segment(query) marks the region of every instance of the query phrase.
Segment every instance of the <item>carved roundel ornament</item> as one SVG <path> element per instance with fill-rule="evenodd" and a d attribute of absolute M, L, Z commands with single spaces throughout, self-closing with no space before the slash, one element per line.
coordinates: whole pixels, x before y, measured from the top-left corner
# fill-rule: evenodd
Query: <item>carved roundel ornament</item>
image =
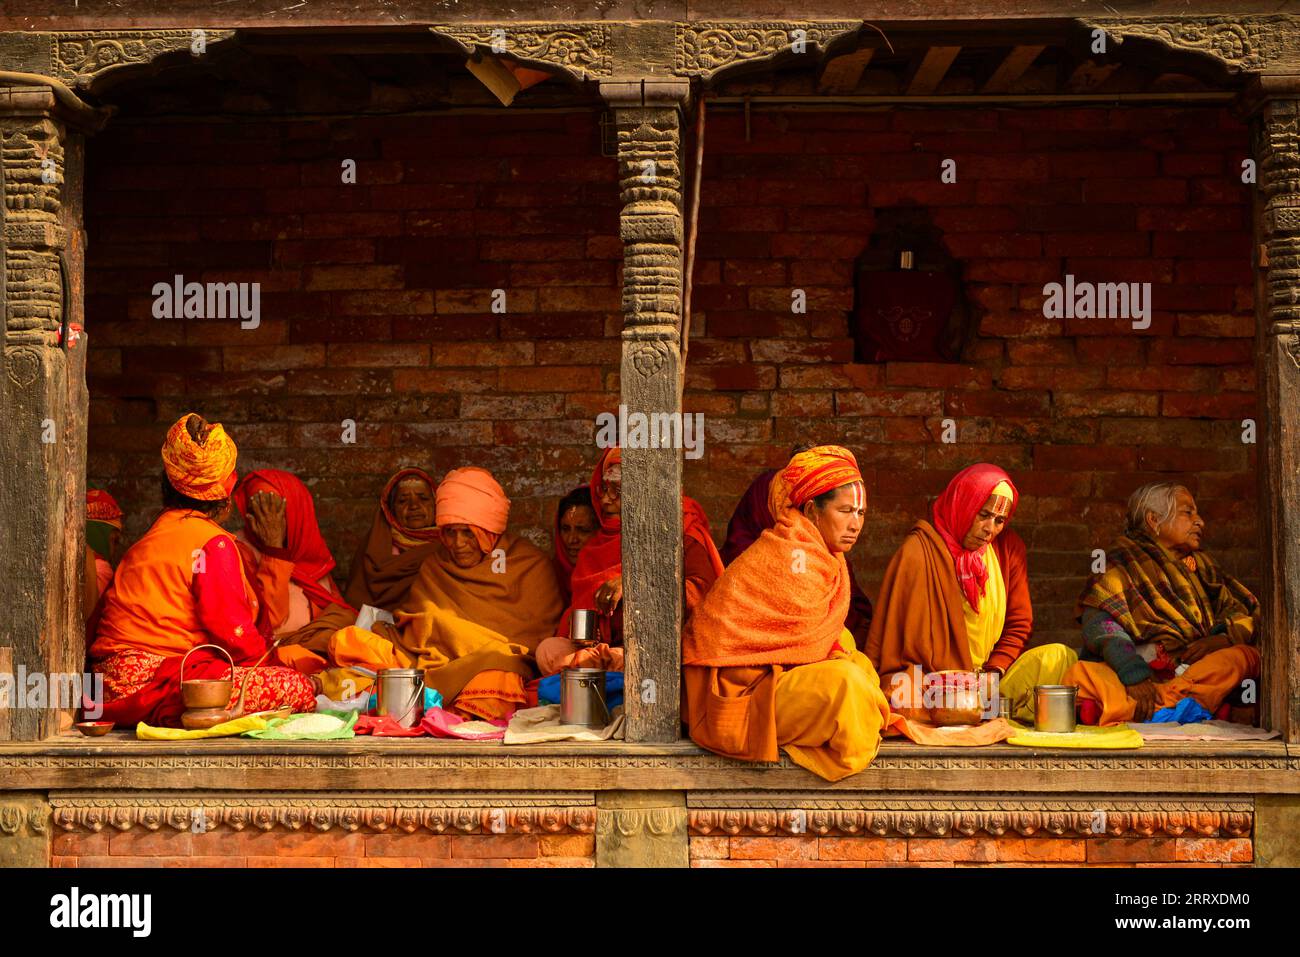
<path fill-rule="evenodd" d="M 13 384 L 21 388 L 25 388 L 35 383 L 39 375 L 40 367 L 40 359 L 36 350 L 29 348 L 10 348 L 5 350 L 5 364 L 8 377 Z"/>

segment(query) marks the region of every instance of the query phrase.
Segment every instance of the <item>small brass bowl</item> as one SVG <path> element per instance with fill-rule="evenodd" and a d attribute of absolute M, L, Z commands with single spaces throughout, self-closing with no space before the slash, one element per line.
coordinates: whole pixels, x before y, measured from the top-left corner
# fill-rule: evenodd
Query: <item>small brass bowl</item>
<path fill-rule="evenodd" d="M 86 736 L 101 736 L 106 734 L 114 728 L 114 722 L 110 721 L 82 721 L 74 724 L 74 728 L 82 734 Z"/>

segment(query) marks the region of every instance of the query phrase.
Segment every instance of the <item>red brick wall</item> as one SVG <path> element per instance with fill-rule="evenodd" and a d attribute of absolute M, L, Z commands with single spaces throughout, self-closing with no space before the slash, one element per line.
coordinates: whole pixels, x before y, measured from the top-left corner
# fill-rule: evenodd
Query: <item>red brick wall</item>
<path fill-rule="evenodd" d="M 752 473 L 781 463 L 790 444 L 809 438 L 846 443 L 858 453 L 871 489 L 869 528 L 854 555 L 871 594 L 901 536 L 956 469 L 983 458 L 1006 466 L 1024 494 L 1015 524 L 1027 541 L 1040 640 L 1071 638 L 1070 608 L 1089 565 L 1089 551 L 1114 537 L 1126 495 L 1142 481 L 1176 475 L 1193 489 L 1210 524 L 1209 543 L 1230 570 L 1256 580 L 1254 449 L 1241 443 L 1240 419 L 1255 415 L 1248 189 L 1238 179 L 1249 138 L 1225 110 L 1078 109 L 754 114 L 750 143 L 737 113 L 710 113 L 686 408 L 707 415 L 707 454 L 686 466 L 687 491 L 707 505 L 718 537 Z M 617 405 L 620 309 L 616 166 L 600 156 L 594 115 L 492 116 L 112 127 L 89 148 L 87 316 L 91 340 L 91 476 L 119 493 L 138 535 L 156 502 L 157 449 L 163 427 L 191 407 L 227 423 L 241 448 L 241 464 L 295 469 L 315 491 L 325 533 L 344 567 L 369 521 L 382 480 L 400 465 L 492 467 L 515 501 L 513 522 L 542 542 L 554 498 L 588 474 L 594 414 Z M 854 365 L 849 332 L 853 263 L 870 238 L 876 208 L 925 206 L 962 269 L 976 330 L 959 365 Z M 1068 273 L 1097 281 L 1152 281 L 1155 311 L 1149 331 L 1095 320 L 1045 321 L 1041 286 Z M 234 321 L 152 320 L 150 287 L 180 271 L 190 281 L 262 281 L 262 328 L 243 332 Z M 509 315 L 488 312 L 488 290 L 507 289 Z M 358 160 L 358 185 L 339 184 L 341 159 Z M 358 421 L 358 444 L 338 445 L 342 419 Z M 939 442 L 942 418 L 958 420 L 958 444 Z M 790 289 L 807 291 L 808 314 L 790 314 Z M 939 162 L 956 159 L 958 182 L 939 183 Z"/>
<path fill-rule="evenodd" d="M 690 858 L 692 867 L 940 867 L 1001 866 L 1216 867 L 1249 865 L 1253 860 L 1253 845 L 1250 837 L 1133 837 L 1023 836 L 1012 834 L 1000 836 L 903 837 L 731 836 L 690 836 Z"/>

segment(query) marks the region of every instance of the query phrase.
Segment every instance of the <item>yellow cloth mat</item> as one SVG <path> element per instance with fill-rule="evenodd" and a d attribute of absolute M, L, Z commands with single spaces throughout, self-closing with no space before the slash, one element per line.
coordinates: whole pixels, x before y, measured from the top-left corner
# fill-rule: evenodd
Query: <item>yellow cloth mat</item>
<path fill-rule="evenodd" d="M 1006 740 L 1009 744 L 1032 747 L 1076 748 L 1091 749 L 1130 749 L 1143 747 L 1142 735 L 1125 725 L 1105 727 L 1078 725 L 1075 732 L 1071 734 L 1039 732 L 1011 720 L 1015 733 Z"/>
<path fill-rule="evenodd" d="M 269 722 L 265 717 L 251 716 L 244 716 L 214 726 L 208 729 L 190 730 L 179 728 L 164 728 L 154 727 L 141 722 L 136 726 L 137 739 L 148 740 L 176 740 L 197 739 L 239 735 L 247 731 L 267 729 Z"/>

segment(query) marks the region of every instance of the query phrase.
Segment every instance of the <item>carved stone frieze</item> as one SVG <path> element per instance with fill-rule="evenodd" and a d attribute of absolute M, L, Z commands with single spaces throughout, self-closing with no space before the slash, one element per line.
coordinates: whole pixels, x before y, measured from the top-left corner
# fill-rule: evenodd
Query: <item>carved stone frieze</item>
<path fill-rule="evenodd" d="M 787 51 L 817 56 L 824 52 L 831 41 L 862 28 L 863 21 L 782 21 L 731 22 L 707 21 L 677 23 L 674 71 L 679 76 L 696 76 L 707 79 L 722 70 L 736 65 L 770 58 Z"/>
<path fill-rule="evenodd" d="M 52 34 L 51 60 L 55 76 L 73 86 L 86 88 L 107 72 L 125 67 L 147 64 L 159 56 L 177 51 L 203 49 L 233 36 L 234 30 L 198 29 L 118 31 Z"/>
<path fill-rule="evenodd" d="M 721 796 L 697 793 L 689 796 L 689 826 L 691 834 L 762 835 L 792 834 L 901 836 L 1000 835 L 1012 832 L 1025 836 L 1040 835 L 1130 836 L 1181 835 L 1243 837 L 1252 834 L 1253 802 L 1243 800 L 1190 801 L 1176 795 L 1157 801 L 1138 801 L 1124 796 L 1074 795 L 1048 800 L 1030 800 L 992 796 L 973 799 L 902 796 L 895 798 L 831 799 L 799 794 L 778 797 L 767 794 L 729 794 Z"/>
<path fill-rule="evenodd" d="M 613 58 L 608 47 L 612 26 L 603 22 L 543 23 L 522 23 L 504 22 L 499 24 L 449 24 L 430 27 L 433 33 L 453 40 L 468 54 L 480 47 L 505 53 L 524 63 L 558 66 L 578 80 L 610 76 L 613 70 Z"/>
<path fill-rule="evenodd" d="M 1289 16 L 1263 16 L 1257 17 L 1216 16 L 1179 18 L 1174 20 L 1106 18 L 1081 20 L 1086 29 L 1103 29 L 1118 46 L 1130 38 L 1154 40 L 1173 50 L 1201 54 L 1215 59 L 1232 72 L 1254 72 L 1283 63 L 1300 63 L 1300 18 Z"/>
<path fill-rule="evenodd" d="M 110 827 L 123 832 L 137 827 L 152 831 L 170 828 L 178 831 L 228 829 L 343 831 L 462 833 L 593 833 L 597 823 L 593 796 L 473 793 L 452 795 L 336 794 L 324 799 L 314 795 L 276 794 L 231 795 L 206 793 L 159 796 L 128 794 L 53 794 L 51 800 L 54 826 L 64 831 L 100 831 Z"/>

